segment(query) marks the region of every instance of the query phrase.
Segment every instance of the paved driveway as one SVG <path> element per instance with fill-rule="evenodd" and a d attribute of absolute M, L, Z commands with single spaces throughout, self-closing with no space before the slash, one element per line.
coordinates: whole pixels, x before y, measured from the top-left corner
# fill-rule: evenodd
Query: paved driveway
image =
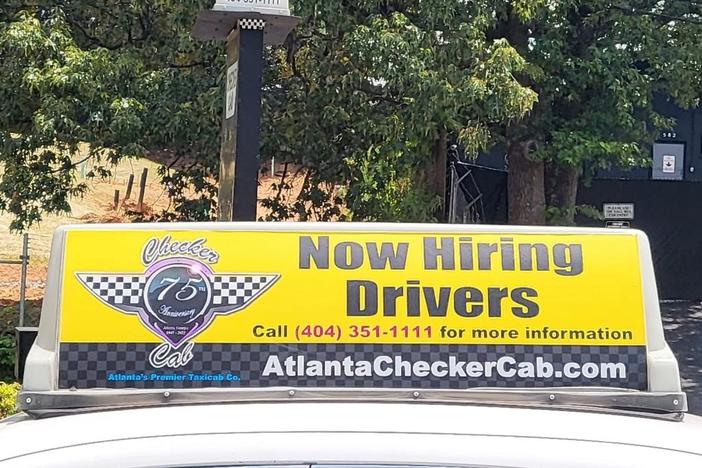
<path fill-rule="evenodd" d="M 665 302 L 661 304 L 665 332 L 667 340 L 678 360 L 683 383 L 683 390 L 687 392 L 690 411 L 695 414 L 702 415 L 702 303 L 698 302 L 680 301 L 682 302 Z"/>

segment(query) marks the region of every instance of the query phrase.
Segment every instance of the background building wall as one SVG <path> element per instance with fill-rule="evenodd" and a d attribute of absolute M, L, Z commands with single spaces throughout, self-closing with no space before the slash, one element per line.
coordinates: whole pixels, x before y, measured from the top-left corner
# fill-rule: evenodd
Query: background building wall
<path fill-rule="evenodd" d="M 657 112 L 676 120 L 675 128 L 661 133 L 656 141 L 658 145 L 683 145 L 682 161 L 675 161 L 683 167 L 679 180 L 655 180 L 668 175 L 661 174 L 662 166 L 654 171 L 652 154 L 658 150 L 659 156 L 671 153 L 670 146 L 659 146 L 651 151 L 651 167 L 628 169 L 614 168 L 597 172 L 593 179 L 579 188 L 577 204 L 591 205 L 602 211 L 605 203 L 625 203 L 634 205 L 634 218 L 629 221 L 630 227 L 640 229 L 648 234 L 651 244 L 661 299 L 702 299 L 702 181 L 702 108 L 682 109 L 666 97 L 660 95 L 655 101 Z M 508 163 L 503 146 L 496 146 L 487 154 L 482 155 L 475 161 L 476 173 L 475 183 L 479 191 L 491 195 L 485 197 L 485 223 L 502 224 L 507 222 L 506 172 Z M 606 222 L 581 216 L 576 219 L 577 225 L 604 227 Z M 503 172 L 501 177 L 490 171 L 481 170 L 480 166 Z M 662 163 L 662 158 L 658 158 L 658 163 Z"/>

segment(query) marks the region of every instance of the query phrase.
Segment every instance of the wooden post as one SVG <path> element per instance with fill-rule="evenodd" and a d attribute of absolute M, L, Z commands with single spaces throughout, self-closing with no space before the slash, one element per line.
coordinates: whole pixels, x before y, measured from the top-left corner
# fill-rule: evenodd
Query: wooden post
<path fill-rule="evenodd" d="M 263 55 L 264 21 L 248 21 L 240 20 L 238 70 L 236 124 L 236 139 L 233 214 L 232 219 L 236 221 L 256 221 L 259 160 L 261 125 L 261 103 L 263 68 L 264 60 Z"/>
<path fill-rule="evenodd" d="M 146 184 L 148 172 L 148 168 L 144 168 L 141 176 L 140 183 L 139 191 L 138 206 L 138 210 L 140 213 L 143 212 L 143 204 Z"/>
<path fill-rule="evenodd" d="M 264 42 L 277 45 L 283 43 L 301 18 L 290 15 L 289 0 L 218 0 L 211 10 L 200 11 L 192 33 L 193 38 L 200 40 L 227 40 L 227 84 L 221 143 L 218 203 L 218 220 L 255 221 L 257 214 L 257 196 L 259 169 L 261 126 L 261 101 L 264 59 Z"/>
<path fill-rule="evenodd" d="M 119 196 L 120 192 L 119 190 L 115 190 L 114 195 L 114 209 L 117 210 L 119 206 Z"/>
<path fill-rule="evenodd" d="M 237 28 L 230 33 L 227 39 L 227 74 L 224 104 L 224 113 L 222 121 L 222 135 L 220 153 L 220 165 L 218 199 L 218 221 L 231 221 L 233 216 L 234 198 L 235 164 L 235 155 L 237 140 L 237 96 L 238 74 L 239 44 L 239 29 Z"/>
<path fill-rule="evenodd" d="M 28 233 L 24 233 L 23 236 L 22 246 L 21 265 L 20 296 L 19 311 L 19 326 L 24 327 L 25 311 L 26 287 L 27 279 L 27 271 L 29 260 L 29 237 Z"/>
<path fill-rule="evenodd" d="M 130 199 L 134 181 L 134 175 L 133 173 L 129 175 L 126 192 L 125 199 L 126 200 Z"/>

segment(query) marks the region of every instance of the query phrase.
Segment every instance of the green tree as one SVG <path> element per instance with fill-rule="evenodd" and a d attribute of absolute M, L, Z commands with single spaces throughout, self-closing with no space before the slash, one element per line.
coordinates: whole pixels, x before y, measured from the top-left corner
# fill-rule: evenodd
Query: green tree
<path fill-rule="evenodd" d="M 75 177 L 79 160 L 92 159 L 97 168 L 87 176 L 97 177 L 109 174 L 110 164 L 124 157 L 148 157 L 167 165 L 162 174 L 163 182 L 168 185 L 178 216 L 190 219 L 210 218 L 216 188 L 212 182 L 217 154 L 223 58 L 218 46 L 191 41 L 189 31 L 200 4 L 196 1 L 52 1 L 32 2 L 9 0 L 0 7 L 0 139 L 0 211 L 9 211 L 16 216 L 11 228 L 20 229 L 39 220 L 43 214 L 69 211 L 69 198 L 85 194 L 86 184 Z M 182 190 L 186 187 L 195 189 L 195 196 L 184 198 Z"/>
<path fill-rule="evenodd" d="M 525 72 L 526 63 L 504 39 L 486 37 L 497 14 L 506 9 L 506 3 L 490 1 L 465 2 L 452 0 L 370 1 L 351 2 L 340 0 L 321 2 L 300 0 L 294 3 L 303 23 L 276 54 L 268 82 L 264 154 L 274 154 L 308 169 L 301 198 L 285 199 L 285 190 L 268 202 L 274 217 L 326 218 L 340 214 L 334 209 L 340 201 L 347 209 L 350 220 L 424 221 L 433 220 L 445 189 L 446 145 L 447 135 L 456 135 L 474 154 L 490 145 L 490 128 L 527 115 L 537 98 L 533 91 L 519 83 L 514 75 Z M 532 3 L 516 1 L 521 17 L 528 17 Z M 342 185 L 343 191 L 328 190 Z"/>
<path fill-rule="evenodd" d="M 651 139 L 672 123 L 654 112 L 651 102 L 655 93 L 667 93 L 684 105 L 695 105 L 700 94 L 700 3 L 679 0 L 618 2 L 602 0 L 545 1 L 365 0 L 359 2 L 298 0 L 292 5 L 303 21 L 282 47 L 268 50 L 264 97 L 262 158 L 294 163 L 304 176 L 303 191 L 292 195 L 289 179 L 282 178 L 275 196 L 266 202 L 274 219 L 434 220 L 443 200 L 446 139 L 456 136 L 473 155 L 504 138 L 510 163 L 510 220 L 515 223 L 544 223 L 548 211 L 551 222 L 572 223 L 578 179 L 585 164 L 591 170 L 615 164 L 627 166 L 647 164 Z M 166 164 L 161 177 L 174 203 L 164 218 L 209 219 L 214 215 L 224 63 L 222 44 L 194 42 L 189 33 L 198 9 L 210 7 L 208 1 L 96 0 L 25 2 L 9 0 L 0 9 L 0 184 L 0 209 L 14 213 L 16 230 L 40 219 L 43 213 L 67 211 L 69 197 L 82 195 L 87 187 L 76 178 L 76 162 L 83 156 L 102 162 L 91 176 L 106 175 L 110 163 L 124 157 L 146 157 Z"/>
<path fill-rule="evenodd" d="M 488 128 L 526 115 L 537 96 L 514 78 L 527 64 L 505 40 L 486 38 L 496 13 L 507 8 L 503 2 L 443 0 L 386 1 L 300 0 L 293 3 L 303 22 L 282 48 L 269 50 L 264 103 L 264 134 L 262 156 L 300 164 L 305 174 L 303 196 L 286 200 L 283 180 L 278 196 L 269 202 L 273 218 L 329 219 L 340 215 L 344 205 L 346 218 L 374 220 L 430 220 L 436 212 L 444 185 L 445 139 L 454 132 L 475 152 L 489 144 Z M 0 163 L 4 169 L 0 182 L 0 209 L 15 213 L 13 228 L 20 229 L 41 219 L 42 214 L 69 210 L 69 197 L 84 195 L 87 186 L 76 178 L 76 162 L 81 155 L 103 163 L 91 176 L 107 175 L 110 163 L 125 157 L 147 157 L 167 164 L 162 177 L 175 203 L 169 218 L 206 219 L 213 215 L 223 80 L 223 45 L 196 43 L 188 35 L 198 10 L 211 2 L 90 0 L 32 2 L 9 0 L 0 11 Z M 517 2 L 520 18 L 533 13 L 532 2 Z M 182 195 L 194 186 L 196 197 Z"/>
<path fill-rule="evenodd" d="M 491 36 L 507 38 L 529 64 L 519 81 L 539 93 L 539 102 L 527 117 L 502 129 L 507 141 L 509 164 L 509 221 L 518 224 L 573 224 L 578 181 L 584 166 L 591 171 L 616 165 L 626 167 L 646 165 L 650 158 L 650 145 L 660 131 L 671 126 L 672 122 L 655 112 L 652 99 L 656 93 L 671 95 L 683 106 L 697 105 L 702 91 L 702 3 L 683 0 L 637 0 L 625 2 L 604 0 L 568 0 L 547 3 L 526 21 L 511 11 L 502 17 Z"/>

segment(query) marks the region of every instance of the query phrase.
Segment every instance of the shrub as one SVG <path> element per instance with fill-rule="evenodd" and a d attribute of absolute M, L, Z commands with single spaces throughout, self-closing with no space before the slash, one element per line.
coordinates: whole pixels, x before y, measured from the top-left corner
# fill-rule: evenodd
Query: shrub
<path fill-rule="evenodd" d="M 11 382 L 14 378 L 15 356 L 15 345 L 13 336 L 3 335 L 0 334 L 0 382 Z"/>
<path fill-rule="evenodd" d="M 16 357 L 15 340 L 15 327 L 19 321 L 18 312 L 18 305 L 15 303 L 8 305 L 0 302 L 0 382 L 12 382 L 15 378 L 15 361 Z M 37 300 L 33 300 L 26 303 L 25 326 L 36 326 L 41 308 L 41 301 Z"/>
<path fill-rule="evenodd" d="M 0 419 L 4 418 L 16 412 L 16 402 L 17 394 L 20 388 L 19 384 L 14 383 L 12 384 L 7 384 L 0 382 Z"/>

